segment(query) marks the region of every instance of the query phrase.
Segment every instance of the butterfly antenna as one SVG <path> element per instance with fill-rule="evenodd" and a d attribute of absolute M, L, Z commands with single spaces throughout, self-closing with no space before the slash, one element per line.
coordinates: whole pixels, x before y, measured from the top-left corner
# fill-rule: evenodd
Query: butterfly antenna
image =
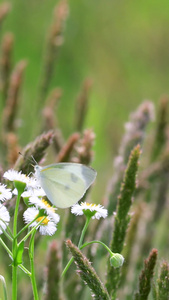
<path fill-rule="evenodd" d="M 37 162 L 33 156 L 32 154 L 31 157 L 32 158 L 24 156 L 21 152 L 19 152 L 19 156 L 20 154 L 23 158 L 28 160 L 32 163 L 32 160 L 36 166 L 37 164 Z M 34 167 L 34 165 L 32 164 L 31 165 Z"/>
<path fill-rule="evenodd" d="M 25 156 L 20 152 L 17 153 L 23 157 Z"/>
<path fill-rule="evenodd" d="M 36 165 L 38 164 L 34 157 L 33 156 L 32 154 L 31 157 L 33 161 Z"/>

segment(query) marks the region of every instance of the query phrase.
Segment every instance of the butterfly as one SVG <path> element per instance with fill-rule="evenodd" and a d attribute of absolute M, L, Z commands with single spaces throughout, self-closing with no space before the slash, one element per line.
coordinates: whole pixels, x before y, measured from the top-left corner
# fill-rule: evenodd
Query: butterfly
<path fill-rule="evenodd" d="M 97 173 L 95 170 L 89 167 L 82 164 L 76 163 L 56 163 L 42 167 L 37 164 L 34 167 L 35 172 L 35 176 L 39 182 L 41 186 L 45 192 L 47 197 L 53 205 L 59 208 L 66 208 L 71 206 L 78 202 L 83 196 L 87 190 L 95 180 Z"/>

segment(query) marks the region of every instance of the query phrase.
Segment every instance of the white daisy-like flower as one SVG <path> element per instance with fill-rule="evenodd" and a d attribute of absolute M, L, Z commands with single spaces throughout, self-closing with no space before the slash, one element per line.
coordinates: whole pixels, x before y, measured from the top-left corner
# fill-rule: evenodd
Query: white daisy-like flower
<path fill-rule="evenodd" d="M 46 195 L 45 191 L 41 188 L 40 187 L 38 188 L 29 188 L 20 195 L 24 198 L 27 198 L 35 196 L 38 197 L 42 197 L 46 196 Z M 19 194 L 18 193 L 17 189 L 16 188 L 11 192 L 15 195 Z"/>
<path fill-rule="evenodd" d="M 23 192 L 22 195 L 23 198 L 34 197 L 32 196 L 38 197 L 42 197 L 46 196 L 46 194 L 44 190 L 40 187 L 36 187 L 38 188 L 28 188 L 28 190 Z"/>
<path fill-rule="evenodd" d="M 39 183 L 35 177 L 31 177 L 27 176 L 28 179 L 27 186 L 28 189 L 40 189 L 41 188 L 39 184 Z"/>
<path fill-rule="evenodd" d="M 43 219 L 42 223 L 36 228 L 40 230 L 39 231 L 41 235 L 48 235 L 52 236 L 56 231 L 57 230 L 56 223 L 57 222 L 52 221 L 49 216 L 46 216 L 44 220 Z M 30 208 L 29 208 L 25 211 L 23 216 L 24 218 L 25 223 L 27 223 L 27 224 L 31 222 L 36 218 L 39 213 L 39 210 L 33 207 L 32 207 Z M 40 217 L 29 226 L 31 227 L 35 227 L 44 217 L 42 216 Z"/>
<path fill-rule="evenodd" d="M 59 215 L 54 212 L 58 209 L 54 207 L 49 204 L 49 202 L 42 198 L 41 199 L 37 198 L 39 197 L 33 196 L 29 198 L 29 204 L 33 204 L 38 209 L 44 209 L 47 214 L 50 218 L 50 219 L 56 223 L 58 223 L 60 219 Z"/>
<path fill-rule="evenodd" d="M 6 186 L 7 185 L 1 184 L 0 185 L 0 202 L 4 202 L 3 201 L 11 199 L 12 197 L 11 189 L 7 189 Z"/>
<path fill-rule="evenodd" d="M 9 213 L 4 205 L 1 205 L 0 208 L 0 234 L 4 233 L 3 232 L 9 224 L 10 218 L 10 217 Z"/>
<path fill-rule="evenodd" d="M 76 215 L 83 215 L 83 214 L 92 216 L 92 219 L 100 219 L 101 217 L 106 218 L 108 214 L 107 209 L 105 209 L 102 205 L 98 204 L 91 204 L 84 202 L 79 203 L 81 204 L 76 204 L 71 208 L 71 212 Z"/>
<path fill-rule="evenodd" d="M 15 170 L 11 169 L 7 171 L 6 171 L 3 176 L 6 179 L 10 181 L 16 181 L 21 182 L 26 184 L 27 188 L 32 187 L 30 188 L 35 188 L 39 187 L 39 184 L 38 184 L 36 179 L 33 177 L 31 177 L 27 176 L 20 171 L 19 172 Z"/>
<path fill-rule="evenodd" d="M 21 172 L 19 172 L 15 170 L 11 169 L 7 171 L 6 171 L 3 176 L 6 179 L 10 181 L 21 181 L 19 182 L 27 183 L 28 181 L 28 177 L 20 171 Z"/>

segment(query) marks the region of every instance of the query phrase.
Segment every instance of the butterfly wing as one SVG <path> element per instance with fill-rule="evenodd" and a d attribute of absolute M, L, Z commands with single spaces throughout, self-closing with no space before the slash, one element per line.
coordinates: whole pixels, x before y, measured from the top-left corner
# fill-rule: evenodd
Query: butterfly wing
<path fill-rule="evenodd" d="M 55 164 L 47 166 L 41 169 L 40 174 L 40 182 L 42 187 L 45 191 L 47 196 L 52 203 L 57 207 L 64 208 L 69 207 L 76 203 L 82 198 L 86 191 L 95 179 L 96 175 L 96 171 L 86 166 L 80 164 L 68 163 L 58 163 L 60 164 Z"/>

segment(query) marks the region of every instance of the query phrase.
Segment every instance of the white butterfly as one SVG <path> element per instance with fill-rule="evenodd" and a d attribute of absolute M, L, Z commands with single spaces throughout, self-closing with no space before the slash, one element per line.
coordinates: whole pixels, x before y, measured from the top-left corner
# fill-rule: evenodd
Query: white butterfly
<path fill-rule="evenodd" d="M 94 169 L 81 164 L 75 163 L 58 163 L 42 167 L 38 166 L 40 165 L 35 165 L 34 170 L 35 168 L 35 176 L 38 180 L 46 195 L 53 205 L 59 208 L 66 208 L 72 206 L 82 198 L 86 191 L 94 181 L 96 177 L 97 173 Z"/>

